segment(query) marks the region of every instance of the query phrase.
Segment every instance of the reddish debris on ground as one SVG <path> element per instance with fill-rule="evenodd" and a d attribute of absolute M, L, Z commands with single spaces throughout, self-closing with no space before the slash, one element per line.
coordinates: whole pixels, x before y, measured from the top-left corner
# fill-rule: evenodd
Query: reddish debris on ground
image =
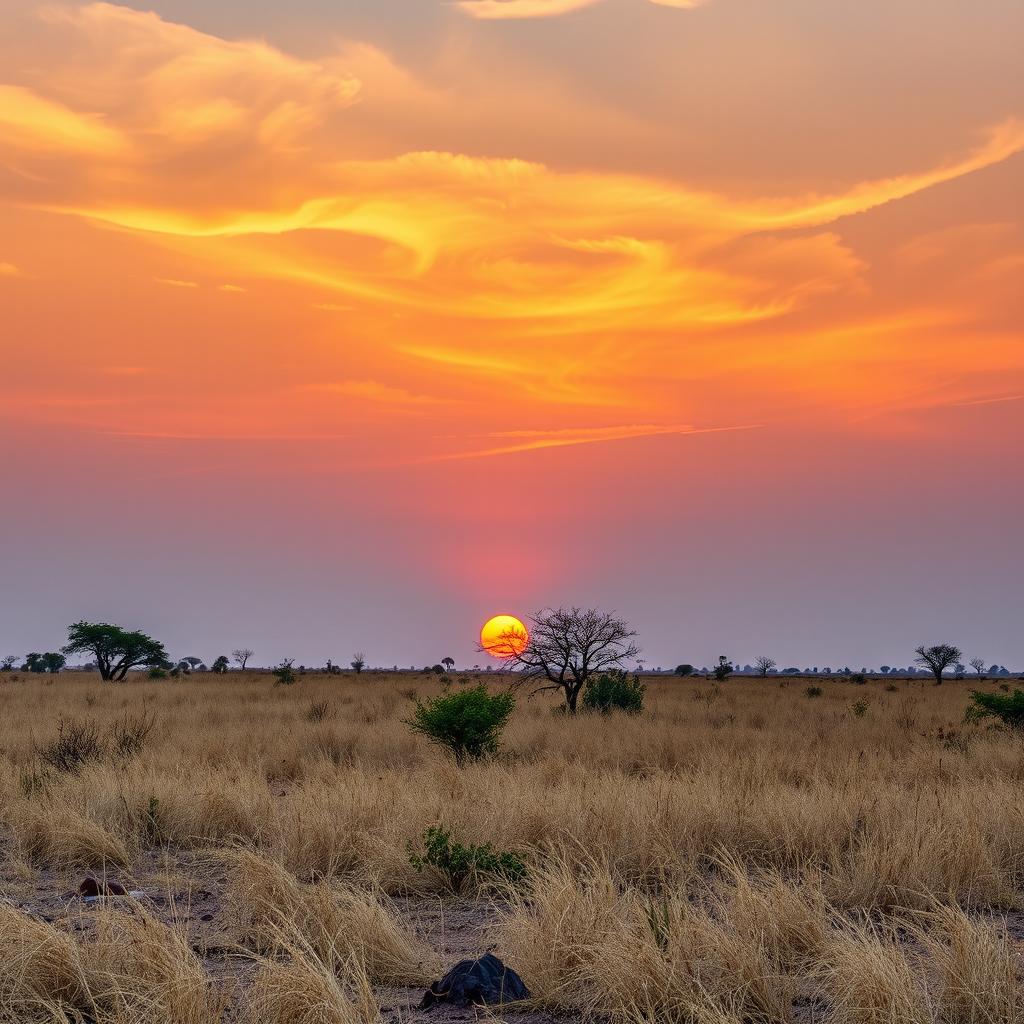
<path fill-rule="evenodd" d="M 113 880 L 99 879 L 89 874 L 83 880 L 79 886 L 78 891 L 79 895 L 85 898 L 97 898 L 101 896 L 124 896 L 128 894 L 127 889 L 121 884 Z"/>

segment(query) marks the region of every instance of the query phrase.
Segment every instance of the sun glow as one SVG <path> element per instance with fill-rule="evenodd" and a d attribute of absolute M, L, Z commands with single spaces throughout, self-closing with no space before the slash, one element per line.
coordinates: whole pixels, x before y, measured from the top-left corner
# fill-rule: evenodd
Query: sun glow
<path fill-rule="evenodd" d="M 528 631 L 520 619 L 510 614 L 500 614 L 492 617 L 481 627 L 480 638 L 481 647 L 493 657 L 504 660 L 519 654 L 526 648 L 529 637 Z"/>

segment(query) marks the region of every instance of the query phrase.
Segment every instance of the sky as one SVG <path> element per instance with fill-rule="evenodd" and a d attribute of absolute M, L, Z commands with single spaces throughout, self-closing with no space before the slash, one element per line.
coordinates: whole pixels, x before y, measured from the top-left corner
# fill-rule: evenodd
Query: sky
<path fill-rule="evenodd" d="M 176 655 L 214 656 L 247 645 L 257 663 L 346 661 L 362 650 L 371 665 L 475 664 L 478 626 L 491 614 L 573 604 L 616 610 L 636 627 L 647 666 L 773 656 L 784 666 L 908 664 L 918 643 L 952 642 L 985 661 L 1024 667 L 1024 468 L 1024 78 L 1019 59 L 1024 13 L 1020 0 L 705 0 L 163 0 L 118 4 L 0 0 L 0 469 L 6 486 L 0 502 L 0 654 L 54 649 L 77 618 L 116 622 L 153 633 Z"/>

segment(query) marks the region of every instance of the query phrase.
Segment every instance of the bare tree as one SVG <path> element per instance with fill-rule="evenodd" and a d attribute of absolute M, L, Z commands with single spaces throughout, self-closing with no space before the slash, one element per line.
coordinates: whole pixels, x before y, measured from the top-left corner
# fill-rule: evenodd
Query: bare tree
<path fill-rule="evenodd" d="M 359 675 L 365 666 L 365 655 L 361 652 L 356 652 L 350 664 L 352 668 Z"/>
<path fill-rule="evenodd" d="M 16 655 L 9 655 L 4 657 L 0 663 L 0 671 L 11 671 L 18 659 Z"/>
<path fill-rule="evenodd" d="M 760 656 L 755 659 L 755 665 L 761 677 L 766 677 L 771 671 L 777 667 L 777 662 L 772 658 L 764 656 Z"/>
<path fill-rule="evenodd" d="M 970 660 L 969 664 L 975 671 L 979 677 L 979 678 L 983 676 L 985 668 L 985 663 L 983 659 L 979 657 L 976 657 Z"/>
<path fill-rule="evenodd" d="M 536 681 L 542 683 L 532 693 L 548 690 L 562 691 L 569 714 L 576 714 L 579 696 L 591 675 L 622 666 L 625 661 L 636 658 L 641 649 L 632 641 L 637 634 L 625 621 L 601 610 L 573 608 L 543 609 L 533 616 L 528 630 L 529 640 L 524 646 L 520 634 L 499 638 L 509 653 L 504 662 L 520 675 L 521 681 Z M 481 649 L 493 654 L 495 647 Z"/>
<path fill-rule="evenodd" d="M 922 645 L 915 649 L 917 656 L 915 663 L 928 668 L 935 677 L 935 685 L 942 685 L 944 670 L 958 663 L 962 655 L 961 650 L 953 645 L 941 644 L 926 648 Z"/>
<path fill-rule="evenodd" d="M 244 648 L 240 648 L 232 651 L 232 658 L 238 663 L 240 670 L 244 671 L 246 669 L 247 661 L 251 658 L 254 653 L 252 649 Z"/>

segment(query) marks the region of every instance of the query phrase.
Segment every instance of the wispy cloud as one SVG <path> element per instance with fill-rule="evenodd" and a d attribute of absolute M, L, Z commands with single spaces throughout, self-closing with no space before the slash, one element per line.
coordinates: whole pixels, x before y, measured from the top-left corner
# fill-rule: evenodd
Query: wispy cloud
<path fill-rule="evenodd" d="M 455 6 L 464 13 L 474 18 L 485 20 L 501 20 L 558 17 L 600 3 L 604 0 L 456 0 Z M 706 0 L 648 0 L 648 2 L 661 6 L 683 9 L 690 9 L 701 5 Z"/>
<path fill-rule="evenodd" d="M 23 276 L 23 272 L 19 266 L 9 262 L 0 262 L 0 277 L 18 277 Z"/>
<path fill-rule="evenodd" d="M 1006 396 L 982 398 L 966 401 L 951 403 L 950 404 L 956 407 L 967 407 L 988 405 L 1020 401 L 1024 400 L 1024 394 L 1015 394 Z"/>
<path fill-rule="evenodd" d="M 669 435 L 696 435 L 757 429 L 757 424 L 702 428 L 689 425 L 638 425 L 597 428 L 574 428 L 550 431 L 528 430 L 493 433 L 487 436 L 497 439 L 522 438 L 518 443 L 493 446 L 466 451 L 429 456 L 415 461 L 425 463 L 474 459 L 547 449 Z"/>
<path fill-rule="evenodd" d="M 199 286 L 197 282 L 188 280 L 167 278 L 158 278 L 153 279 L 158 283 L 169 287 L 191 289 L 197 289 Z"/>
<path fill-rule="evenodd" d="M 595 4 L 602 0 L 459 0 L 455 6 L 472 17 L 485 20 L 518 19 L 560 16 Z"/>
<path fill-rule="evenodd" d="M 308 392 L 317 392 L 337 395 L 394 406 L 434 406 L 448 404 L 450 400 L 434 396 L 413 393 L 401 388 L 388 385 L 372 380 L 345 380 L 347 381 L 327 382 L 308 385 L 303 389 Z"/>

